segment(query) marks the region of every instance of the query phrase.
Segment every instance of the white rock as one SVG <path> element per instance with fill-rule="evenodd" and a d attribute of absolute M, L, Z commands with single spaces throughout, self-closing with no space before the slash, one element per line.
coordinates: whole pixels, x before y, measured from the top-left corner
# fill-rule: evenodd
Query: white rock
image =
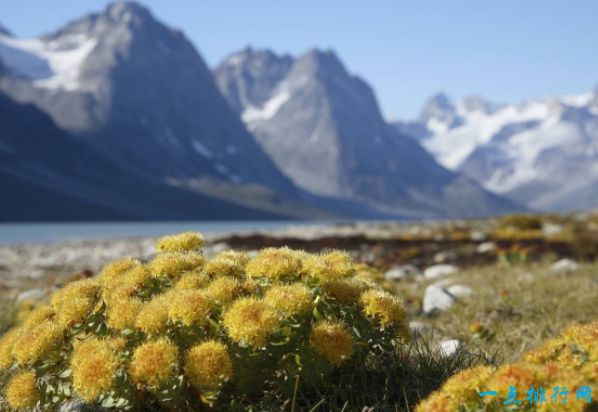
<path fill-rule="evenodd" d="M 458 298 L 462 298 L 467 297 L 473 294 L 473 290 L 469 287 L 462 285 L 456 284 L 451 286 L 450 286 L 446 289 L 449 293 Z"/>
<path fill-rule="evenodd" d="M 563 226 L 558 224 L 548 223 L 543 225 L 542 230 L 543 234 L 548 237 L 556 235 L 561 233 L 563 229 Z"/>
<path fill-rule="evenodd" d="M 471 240 L 476 241 L 481 241 L 486 239 L 487 237 L 487 236 L 484 232 L 478 231 L 472 231 L 470 236 Z"/>
<path fill-rule="evenodd" d="M 431 285 L 426 288 L 424 295 L 423 304 L 423 308 L 424 312 L 429 313 L 438 310 L 442 311 L 450 308 L 456 302 L 456 298 L 445 289 L 442 287 L 435 285 Z"/>
<path fill-rule="evenodd" d="M 453 260 L 457 257 L 457 253 L 453 251 L 449 250 L 445 251 L 437 252 L 433 257 L 434 262 L 438 263 L 442 263 Z"/>
<path fill-rule="evenodd" d="M 439 264 L 441 265 L 436 265 L 428 267 L 424 272 L 424 277 L 427 279 L 432 279 L 453 274 L 457 272 L 457 267 L 452 265 L 444 264 Z"/>
<path fill-rule="evenodd" d="M 18 294 L 17 299 L 16 297 L 17 302 L 21 302 L 25 300 L 39 300 L 45 298 L 47 295 L 47 291 L 43 289 L 39 288 L 34 288 L 36 289 L 32 289 L 26 290 Z"/>
<path fill-rule="evenodd" d="M 415 266 L 411 265 L 402 265 L 398 266 L 394 266 L 389 269 L 385 274 L 385 279 L 395 281 L 399 280 L 417 276 L 421 273 Z"/>
<path fill-rule="evenodd" d="M 447 339 L 449 340 L 444 340 L 439 343 L 440 348 L 440 352 L 443 356 L 448 357 L 453 356 L 458 351 L 461 346 L 461 342 L 459 340 L 455 339 Z"/>
<path fill-rule="evenodd" d="M 480 244 L 479 244 L 477 248 L 477 252 L 482 254 L 485 253 L 490 253 L 496 250 L 497 248 L 496 244 L 493 242 L 485 242 Z"/>
<path fill-rule="evenodd" d="M 578 270 L 579 266 L 576 262 L 570 259 L 565 258 L 560 260 L 556 262 L 551 266 L 551 270 L 554 272 L 559 273 L 563 273 Z"/>
<path fill-rule="evenodd" d="M 517 278 L 519 282 L 524 283 L 531 283 L 534 281 L 535 277 L 532 272 L 527 271 L 524 271 L 517 273 Z"/>

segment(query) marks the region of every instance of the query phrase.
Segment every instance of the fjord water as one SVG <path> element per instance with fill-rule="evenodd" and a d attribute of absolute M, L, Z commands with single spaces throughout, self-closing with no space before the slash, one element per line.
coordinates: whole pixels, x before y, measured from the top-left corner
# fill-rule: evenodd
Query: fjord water
<path fill-rule="evenodd" d="M 238 233 L 274 229 L 283 229 L 290 226 L 305 225 L 321 225 L 329 222 L 284 221 L 226 221 L 214 222 L 202 221 L 180 222 L 116 222 L 54 223 L 30 223 L 0 224 L 0 244 L 11 244 L 79 240 L 122 238 L 152 236 L 157 236 L 185 231 L 198 231 L 205 234 L 222 233 Z"/>

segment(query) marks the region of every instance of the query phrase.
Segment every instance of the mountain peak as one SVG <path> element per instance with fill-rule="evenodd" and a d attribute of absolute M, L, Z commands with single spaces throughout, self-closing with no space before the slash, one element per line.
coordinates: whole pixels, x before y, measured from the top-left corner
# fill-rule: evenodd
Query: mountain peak
<path fill-rule="evenodd" d="M 240 66 L 246 64 L 253 66 L 260 66 L 264 65 L 264 62 L 278 61 L 287 59 L 292 60 L 289 55 L 279 55 L 268 49 L 258 49 L 254 48 L 250 45 L 247 45 L 246 47 L 237 52 L 232 54 L 225 58 L 221 65 L 222 66 Z"/>
<path fill-rule="evenodd" d="M 425 104 L 419 117 L 419 121 L 425 124 L 432 118 L 443 121 L 447 121 L 453 119 L 455 116 L 455 106 L 451 99 L 443 92 L 439 92 L 432 96 Z"/>
<path fill-rule="evenodd" d="M 239 113 L 250 107 L 259 107 L 269 99 L 279 83 L 288 73 L 295 60 L 287 54 L 279 55 L 268 49 L 256 49 L 248 46 L 243 49 L 229 56 L 215 69 L 214 74 L 217 84 L 231 107 Z"/>
<path fill-rule="evenodd" d="M 442 92 L 438 92 L 429 98 L 427 102 L 427 105 L 434 105 L 449 110 L 447 109 L 453 108 L 453 103 L 451 99 L 446 93 L 441 91 Z"/>
<path fill-rule="evenodd" d="M 151 13 L 148 8 L 134 1 L 126 0 L 123 0 L 112 3 L 106 9 L 103 14 L 113 20 L 118 21 L 127 21 L 134 17 L 145 18 L 153 18 Z"/>
<path fill-rule="evenodd" d="M 470 95 L 462 99 L 460 103 L 463 108 L 468 112 L 482 112 L 488 114 L 495 112 L 500 106 L 497 104 L 488 101 L 478 95 Z"/>
<path fill-rule="evenodd" d="M 327 67 L 341 67 L 344 71 L 344 66 L 336 54 L 333 50 L 322 50 L 314 48 L 309 50 L 298 58 L 298 60 L 302 60 L 309 61 L 322 66 Z"/>
<path fill-rule="evenodd" d="M 330 50 L 311 49 L 297 58 L 294 70 L 302 73 L 310 73 L 314 74 L 318 77 L 327 77 L 344 78 L 350 76 L 343 64 L 337 56 L 334 51 Z"/>
<path fill-rule="evenodd" d="M 153 15 L 149 9 L 137 2 L 127 0 L 123 0 L 109 4 L 102 12 L 89 14 L 78 19 L 72 21 L 62 28 L 44 37 L 54 40 L 59 38 L 64 35 L 84 35 L 90 37 L 94 37 L 114 36 L 114 32 L 119 28 L 136 31 L 142 27 L 152 27 L 156 25 L 162 25 Z"/>

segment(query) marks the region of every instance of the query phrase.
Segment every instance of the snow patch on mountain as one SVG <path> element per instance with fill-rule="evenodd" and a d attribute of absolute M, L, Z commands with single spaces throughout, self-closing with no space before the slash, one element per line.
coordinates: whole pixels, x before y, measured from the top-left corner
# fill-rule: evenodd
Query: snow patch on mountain
<path fill-rule="evenodd" d="M 466 99 L 454 102 L 443 95 L 436 95 L 426 104 L 418 121 L 397 125 L 402 130 L 412 130 L 418 132 L 414 137 L 446 167 L 463 172 L 479 181 L 489 190 L 506 195 L 533 208 L 546 209 L 566 209 L 578 205 L 598 207 L 598 189 L 592 189 L 594 182 L 598 182 L 598 91 L 576 95 L 538 99 L 510 105 L 495 105 L 476 99 Z M 585 200 L 575 198 L 582 195 Z"/>
<path fill-rule="evenodd" d="M 60 89 L 68 91 L 77 90 L 83 87 L 79 80 L 80 69 L 85 60 L 97 44 L 97 40 L 83 35 L 76 35 L 66 36 L 59 41 L 42 39 L 20 39 L 0 34 L 0 58 L 14 75 L 31 80 L 38 87 L 50 89 Z"/>
<path fill-rule="evenodd" d="M 290 99 L 291 95 L 287 90 L 283 90 L 273 96 L 260 107 L 250 106 L 243 111 L 242 116 L 242 120 L 250 125 L 251 122 L 267 120 L 273 117 L 284 104 Z"/>
<path fill-rule="evenodd" d="M 461 125 L 455 127 L 437 118 L 433 117 L 426 122 L 426 127 L 434 136 L 424 140 L 423 145 L 434 154 L 439 162 L 448 168 L 455 169 L 480 145 L 487 143 L 508 124 L 525 122 L 547 118 L 550 108 L 541 102 L 533 102 L 520 106 L 507 106 L 495 112 L 488 113 L 478 110 L 470 111 L 460 102 L 455 105 L 455 113 L 460 120 Z"/>
<path fill-rule="evenodd" d="M 194 150 L 198 153 L 207 158 L 211 158 L 213 156 L 211 151 L 203 144 L 200 141 L 196 140 L 191 143 Z"/>

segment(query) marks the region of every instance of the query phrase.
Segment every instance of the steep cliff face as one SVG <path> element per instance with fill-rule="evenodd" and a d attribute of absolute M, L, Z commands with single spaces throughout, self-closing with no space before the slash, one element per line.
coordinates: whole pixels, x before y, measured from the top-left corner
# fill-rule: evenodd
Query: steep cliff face
<path fill-rule="evenodd" d="M 68 131 L 82 136 L 89 144 L 106 153 L 123 166 L 150 177 L 187 179 L 207 176 L 234 184 L 258 184 L 280 192 L 293 192 L 292 185 L 271 162 L 218 92 L 211 74 L 199 54 L 181 32 L 163 25 L 145 8 L 133 2 L 117 2 L 103 12 L 85 17 L 46 37 L 28 40 L 15 39 L 4 36 L 0 38 L 0 58 L 9 64 L 14 75 L 2 82 L 2 89 L 16 100 L 33 103 L 49 114 L 58 125 Z"/>
<path fill-rule="evenodd" d="M 2 129 L 0 136 L 0 185 L 3 199 L 0 206 L 0 221 L 61 221 L 84 220 L 145 220 L 275 218 L 276 214 L 242 207 L 195 193 L 171 187 L 163 183 L 150 180 L 129 171 L 91 148 L 79 139 L 58 128 L 50 118 L 32 105 L 18 104 L 0 93 L 0 122 Z"/>
<path fill-rule="evenodd" d="M 216 68 L 214 73 L 221 91 L 231 106 L 237 110 L 249 129 L 276 163 L 298 186 L 315 193 L 362 201 L 383 209 L 423 216 L 447 216 L 488 214 L 514 209 L 514 205 L 485 191 L 472 181 L 442 167 L 414 140 L 401 134 L 382 119 L 373 91 L 363 80 L 350 74 L 334 53 L 313 50 L 295 59 L 265 51 L 246 49 L 229 57 Z"/>

